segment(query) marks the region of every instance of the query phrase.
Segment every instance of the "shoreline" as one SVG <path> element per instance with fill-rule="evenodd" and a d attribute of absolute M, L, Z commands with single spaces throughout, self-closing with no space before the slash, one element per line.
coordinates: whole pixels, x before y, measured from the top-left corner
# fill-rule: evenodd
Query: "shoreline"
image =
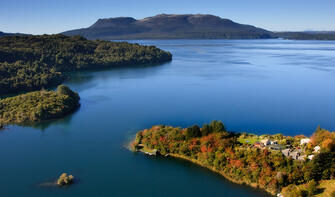
<path fill-rule="evenodd" d="M 243 185 L 243 184 L 249 186 L 253 188 L 262 190 L 271 195 L 276 196 L 276 192 L 268 190 L 262 187 L 258 187 L 260 186 L 256 184 L 258 183 L 248 183 L 244 181 L 239 181 L 232 178 L 226 174 L 218 170 L 213 167 L 210 167 L 203 164 L 195 159 L 193 159 L 177 154 L 173 153 L 169 153 L 169 157 L 170 156 L 174 158 L 177 158 L 185 160 L 193 163 L 210 170 L 213 172 L 220 174 L 222 176 L 226 179 L 234 183 L 238 184 Z"/>
<path fill-rule="evenodd" d="M 148 152 L 143 151 L 139 149 L 134 149 L 130 148 L 133 146 L 129 145 L 128 149 L 133 152 L 139 152 L 145 154 L 143 155 L 156 156 L 161 156 L 175 158 L 185 160 L 192 163 L 200 166 L 209 170 L 222 176 L 229 181 L 233 183 L 241 185 L 245 185 L 251 187 L 255 189 L 258 189 L 271 195 L 274 196 L 281 194 L 274 191 L 268 190 L 263 187 L 261 187 L 256 183 L 248 183 L 245 181 L 239 181 L 232 178 L 228 175 L 223 172 L 218 170 L 213 167 L 207 166 L 195 159 L 190 158 L 188 157 L 173 153 L 168 153 L 166 156 L 162 155 L 158 155 L 148 154 Z"/>

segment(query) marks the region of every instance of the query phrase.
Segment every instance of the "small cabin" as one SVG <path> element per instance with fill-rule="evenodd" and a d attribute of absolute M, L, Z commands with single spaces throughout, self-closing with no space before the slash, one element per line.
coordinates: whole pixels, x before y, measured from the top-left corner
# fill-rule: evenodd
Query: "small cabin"
<path fill-rule="evenodd" d="M 268 139 L 263 139 L 265 140 L 261 140 L 261 143 L 265 146 L 267 146 L 271 144 L 270 140 Z"/>
<path fill-rule="evenodd" d="M 301 150 L 297 149 L 295 150 L 291 152 L 290 151 L 290 156 L 294 159 L 298 159 L 301 155 Z"/>
<path fill-rule="evenodd" d="M 304 160 L 306 159 L 306 155 L 300 155 L 302 154 L 302 150 L 300 149 L 285 149 L 281 151 L 284 156 L 288 157 L 292 157 L 292 159 L 299 160 Z"/>
<path fill-rule="evenodd" d="M 283 155 L 287 157 L 291 156 L 290 155 L 290 149 L 285 149 L 283 150 L 282 151 Z"/>
<path fill-rule="evenodd" d="M 270 149 L 275 150 L 282 150 L 283 148 L 283 146 L 278 144 L 273 144 L 269 146 Z"/>

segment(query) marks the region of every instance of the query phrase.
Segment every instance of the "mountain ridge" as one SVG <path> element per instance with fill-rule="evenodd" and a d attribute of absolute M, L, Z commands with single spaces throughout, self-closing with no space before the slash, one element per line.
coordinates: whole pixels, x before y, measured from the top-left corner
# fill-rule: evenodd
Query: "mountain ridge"
<path fill-rule="evenodd" d="M 122 17 L 98 19 L 96 22 L 87 28 L 77 29 L 63 32 L 63 34 L 72 36 L 75 35 L 80 35 L 90 39 L 172 39 L 213 39 L 217 38 L 224 39 L 244 39 L 267 38 L 273 38 L 274 34 L 267 30 L 249 25 L 240 24 L 231 20 L 208 14 L 161 14 L 141 19 L 137 19 L 130 17 Z"/>
<path fill-rule="evenodd" d="M 7 36 L 19 36 L 28 35 L 30 34 L 16 33 L 7 33 L 0 31 L 0 37 Z"/>

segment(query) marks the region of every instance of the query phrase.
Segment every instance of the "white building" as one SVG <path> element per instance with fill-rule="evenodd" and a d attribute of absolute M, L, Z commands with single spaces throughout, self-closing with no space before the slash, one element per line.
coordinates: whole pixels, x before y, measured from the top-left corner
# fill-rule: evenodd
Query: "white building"
<path fill-rule="evenodd" d="M 266 146 L 271 144 L 270 140 L 266 139 L 262 140 L 261 139 L 261 143 L 265 146 Z"/>
<path fill-rule="evenodd" d="M 315 146 L 314 148 L 314 152 L 317 153 L 319 153 L 321 148 L 319 147 L 321 146 Z"/>
<path fill-rule="evenodd" d="M 306 139 L 301 139 L 300 144 L 302 145 L 307 144 L 312 140 L 308 138 L 304 138 Z"/>
<path fill-rule="evenodd" d="M 314 157 L 314 155 L 309 155 L 308 158 L 310 160 L 312 160 Z"/>

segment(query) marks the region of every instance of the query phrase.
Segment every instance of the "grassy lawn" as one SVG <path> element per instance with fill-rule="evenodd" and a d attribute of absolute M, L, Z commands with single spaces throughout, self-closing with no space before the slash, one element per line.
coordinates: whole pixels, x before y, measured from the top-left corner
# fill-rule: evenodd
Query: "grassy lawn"
<path fill-rule="evenodd" d="M 246 143 L 250 144 L 254 144 L 255 142 L 259 142 L 260 141 L 259 138 L 238 138 L 238 141 L 243 144 L 247 144 Z"/>
<path fill-rule="evenodd" d="M 312 196 L 319 197 L 335 197 L 335 181 L 334 179 L 332 180 L 322 180 L 317 187 L 318 191 L 319 190 L 317 194 Z M 303 185 L 298 185 L 294 187 L 289 188 L 289 186 L 285 188 L 283 188 L 282 193 L 283 196 L 286 197 L 295 196 L 294 194 L 295 192 L 293 191 L 302 190 L 307 190 L 307 184 L 301 184 Z"/>
<path fill-rule="evenodd" d="M 318 188 L 323 189 L 324 189 L 323 193 L 315 195 L 317 197 L 334 197 L 335 195 L 335 180 L 323 180 L 325 181 L 321 181 L 319 186 L 318 187 Z"/>

